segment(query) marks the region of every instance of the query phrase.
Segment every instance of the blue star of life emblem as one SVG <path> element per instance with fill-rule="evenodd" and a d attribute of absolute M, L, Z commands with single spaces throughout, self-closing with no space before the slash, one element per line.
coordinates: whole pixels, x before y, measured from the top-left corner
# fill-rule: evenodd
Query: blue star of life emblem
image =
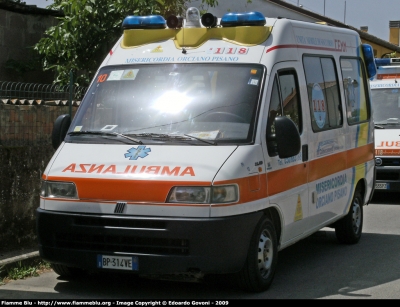
<path fill-rule="evenodd" d="M 146 148 L 146 146 L 137 146 L 139 147 L 135 148 L 134 147 L 128 150 L 128 153 L 125 153 L 125 158 L 129 158 L 129 160 L 136 160 L 140 157 L 141 158 L 145 158 L 151 150 L 150 148 Z"/>

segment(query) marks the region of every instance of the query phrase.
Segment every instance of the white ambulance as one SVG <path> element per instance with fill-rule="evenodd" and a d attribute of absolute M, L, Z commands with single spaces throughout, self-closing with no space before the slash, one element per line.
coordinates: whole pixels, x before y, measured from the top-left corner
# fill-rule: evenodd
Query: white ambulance
<path fill-rule="evenodd" d="M 189 8 L 185 18 L 153 16 L 128 16 L 123 22 L 123 35 L 101 65 L 72 122 L 67 114 L 58 118 L 53 131 L 53 144 L 57 150 L 43 174 L 40 205 L 36 213 L 40 255 L 52 264 L 55 272 L 65 276 L 94 271 L 126 271 L 145 277 L 178 278 L 200 280 L 209 274 L 225 274 L 249 291 L 265 291 L 273 281 L 279 251 L 327 226 L 334 227 L 339 242 L 353 244 L 360 239 L 363 222 L 363 206 L 369 203 L 374 187 L 374 135 L 368 79 L 374 75 L 375 67 L 371 46 L 362 44 L 357 33 L 346 29 L 286 19 L 265 18 L 260 12 L 228 13 L 219 18 L 207 13 L 201 17 L 197 8 Z"/>
<path fill-rule="evenodd" d="M 377 70 L 376 76 L 370 81 L 372 105 L 374 114 L 375 130 L 375 143 L 376 177 L 375 192 L 400 192 L 400 82 L 400 58 L 383 58 L 381 59 L 375 59 Z"/>

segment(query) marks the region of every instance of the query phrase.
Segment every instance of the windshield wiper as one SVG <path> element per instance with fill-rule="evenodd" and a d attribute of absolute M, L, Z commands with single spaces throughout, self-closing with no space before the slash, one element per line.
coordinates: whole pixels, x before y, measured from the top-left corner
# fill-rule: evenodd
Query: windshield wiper
<path fill-rule="evenodd" d="M 74 132 L 70 132 L 67 134 L 72 136 L 76 135 L 80 135 L 87 134 L 91 135 L 110 136 L 119 136 L 130 140 L 134 142 L 139 144 L 143 144 L 142 141 L 130 137 L 116 132 L 111 132 L 93 131 L 72 131 Z"/>
<path fill-rule="evenodd" d="M 174 139 L 179 138 L 179 136 L 169 135 L 170 134 L 153 133 L 142 133 L 138 134 L 128 134 L 130 135 L 138 137 L 144 137 L 157 139 L 161 139 L 165 138 L 169 139 L 174 138 Z"/>
<path fill-rule="evenodd" d="M 193 136 L 188 134 L 179 135 L 167 134 L 147 133 L 143 133 L 139 134 L 128 134 L 137 137 L 143 137 L 152 138 L 157 140 L 166 139 L 172 139 L 186 141 L 184 140 L 189 140 L 189 138 L 198 140 L 211 145 L 217 145 L 217 143 L 213 141 L 211 141 Z"/>
<path fill-rule="evenodd" d="M 217 143 L 213 141 L 208 140 L 193 136 L 188 134 L 184 134 L 184 136 L 186 136 L 200 141 L 213 145 L 217 145 Z"/>
<path fill-rule="evenodd" d="M 377 129 L 386 129 L 381 125 L 383 124 L 378 124 L 380 125 L 376 124 L 373 126 Z"/>

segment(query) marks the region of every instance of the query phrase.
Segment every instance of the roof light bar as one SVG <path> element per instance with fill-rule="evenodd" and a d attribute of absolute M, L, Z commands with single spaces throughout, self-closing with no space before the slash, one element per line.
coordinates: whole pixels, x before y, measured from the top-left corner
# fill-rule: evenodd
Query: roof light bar
<path fill-rule="evenodd" d="M 385 66 L 390 65 L 390 59 L 388 58 L 376 58 L 375 61 L 376 65 L 379 66 Z"/>
<path fill-rule="evenodd" d="M 226 13 L 221 19 L 220 25 L 224 27 L 245 26 L 262 26 L 266 24 L 265 16 L 262 13 L 254 11 L 255 12 L 235 13 Z"/>
<path fill-rule="evenodd" d="M 400 65 L 400 58 L 376 58 L 375 61 L 376 65 L 379 66 L 397 65 Z"/>
<path fill-rule="evenodd" d="M 162 29 L 166 28 L 166 21 L 162 16 L 158 15 L 140 16 L 133 15 L 131 16 L 127 16 L 124 20 L 122 24 L 122 28 L 125 29 Z"/>

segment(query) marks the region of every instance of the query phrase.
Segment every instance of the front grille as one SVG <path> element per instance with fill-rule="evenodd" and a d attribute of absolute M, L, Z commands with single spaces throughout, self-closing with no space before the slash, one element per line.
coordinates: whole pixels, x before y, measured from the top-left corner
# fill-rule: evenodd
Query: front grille
<path fill-rule="evenodd" d="M 125 208 L 127 203 L 125 202 L 117 202 L 114 212 L 115 213 L 123 213 L 124 208 Z"/>
<path fill-rule="evenodd" d="M 56 247 L 70 249 L 95 251 L 100 253 L 105 252 L 145 253 L 148 254 L 173 255 L 185 255 L 189 254 L 188 240 L 182 239 L 171 239 L 143 237 L 134 237 L 111 235 L 94 235 L 82 233 L 55 233 L 55 241 Z"/>
<path fill-rule="evenodd" d="M 382 165 L 379 166 L 399 166 L 400 168 L 400 158 L 381 158 L 382 160 Z"/>
<path fill-rule="evenodd" d="M 383 181 L 397 181 L 400 179 L 399 172 L 397 171 L 395 172 L 377 172 L 376 176 L 376 180 Z"/>
<path fill-rule="evenodd" d="M 166 229 L 166 224 L 164 221 L 146 220 L 145 219 L 141 220 L 134 220 L 123 218 L 109 218 L 87 217 L 75 217 L 73 223 L 78 226 L 106 227 L 127 228 L 134 229 L 134 228 L 162 230 Z"/>

